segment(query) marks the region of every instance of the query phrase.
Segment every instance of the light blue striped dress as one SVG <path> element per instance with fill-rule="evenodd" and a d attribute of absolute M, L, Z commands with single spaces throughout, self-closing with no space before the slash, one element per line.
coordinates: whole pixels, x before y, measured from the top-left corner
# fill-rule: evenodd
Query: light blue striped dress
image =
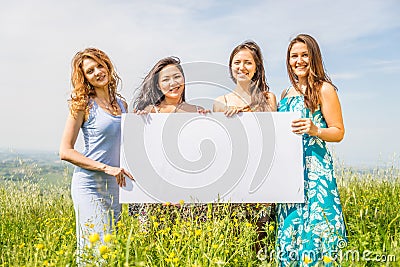
<path fill-rule="evenodd" d="M 89 244 L 88 237 L 91 233 L 98 233 L 103 241 L 104 234 L 111 232 L 113 223 L 117 222 L 119 218 L 121 210 L 121 206 L 119 203 L 119 187 L 114 176 L 108 175 L 102 172 L 87 170 L 76 166 L 72 179 L 71 192 L 75 211 L 78 255 L 82 253 L 82 249 Z M 89 104 L 92 105 L 90 109 L 88 120 L 83 123 L 81 127 L 84 139 L 85 147 L 83 155 L 94 160 L 115 167 L 120 165 L 121 120 L 121 116 L 114 116 L 104 111 L 95 101 L 91 100 Z M 119 105 L 122 113 L 127 113 L 121 100 L 117 99 Z"/>
<path fill-rule="evenodd" d="M 278 224 L 276 250 L 276 254 L 281 266 L 314 266 L 319 260 L 320 262 L 325 258 L 326 262 L 335 258 L 339 248 L 343 248 L 347 241 L 346 232 L 338 190 L 334 173 L 332 157 L 326 145 L 326 142 L 317 137 L 311 136 L 303 134 L 303 158 L 305 190 L 305 203 L 295 204 L 277 204 L 277 218 Z M 300 111 L 303 118 L 311 118 L 314 124 L 321 128 L 326 128 L 327 124 L 322 114 L 320 108 L 313 113 L 304 105 L 304 96 L 295 96 L 293 97 L 284 97 L 280 102 L 278 108 L 278 112 Z M 325 266 L 332 266 L 331 262 Z"/>

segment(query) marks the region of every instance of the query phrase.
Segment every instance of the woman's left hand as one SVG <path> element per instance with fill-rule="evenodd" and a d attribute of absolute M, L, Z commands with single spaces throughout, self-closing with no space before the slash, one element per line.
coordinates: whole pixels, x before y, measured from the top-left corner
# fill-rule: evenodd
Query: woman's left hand
<path fill-rule="evenodd" d="M 310 118 L 298 118 L 300 119 L 293 120 L 292 123 L 292 132 L 296 134 L 308 134 L 311 136 L 316 136 L 318 133 L 318 127 L 316 126 L 315 125 Z"/>

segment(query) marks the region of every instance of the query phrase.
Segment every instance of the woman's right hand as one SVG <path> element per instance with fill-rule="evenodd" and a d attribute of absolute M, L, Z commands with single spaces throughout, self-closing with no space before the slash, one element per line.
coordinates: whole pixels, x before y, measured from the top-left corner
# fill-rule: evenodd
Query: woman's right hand
<path fill-rule="evenodd" d="M 127 171 L 123 168 L 118 167 L 114 167 L 106 165 L 104 169 L 104 173 L 116 177 L 117 182 L 120 187 L 122 187 L 126 186 L 126 182 L 125 178 L 126 176 L 132 180 L 134 180 L 134 177 Z"/>

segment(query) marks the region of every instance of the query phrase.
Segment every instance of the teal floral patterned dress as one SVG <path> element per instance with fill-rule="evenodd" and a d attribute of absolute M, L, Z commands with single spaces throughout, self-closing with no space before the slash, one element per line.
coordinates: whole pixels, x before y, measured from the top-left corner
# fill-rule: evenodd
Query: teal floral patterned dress
<path fill-rule="evenodd" d="M 337 261 L 338 250 L 347 244 L 346 232 L 338 190 L 334 174 L 332 157 L 324 141 L 317 137 L 303 134 L 303 159 L 305 187 L 304 185 L 305 203 L 286 204 L 277 204 L 277 217 L 278 227 L 277 232 L 276 253 L 277 259 L 281 266 L 313 266 L 318 262 L 324 263 L 328 266 L 332 266 L 332 262 Z M 304 106 L 304 96 L 294 96 L 292 97 L 284 97 L 280 102 L 278 108 L 278 112 L 300 111 L 303 118 L 311 118 L 314 124 L 322 129 L 327 127 L 324 117 L 319 109 L 312 114 L 310 110 Z"/>

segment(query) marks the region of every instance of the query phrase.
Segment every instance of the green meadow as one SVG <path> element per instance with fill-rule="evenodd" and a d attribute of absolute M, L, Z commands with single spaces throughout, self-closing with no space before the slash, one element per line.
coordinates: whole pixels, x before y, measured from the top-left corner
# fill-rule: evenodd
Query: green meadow
<path fill-rule="evenodd" d="M 85 256 L 89 266 L 275 266 L 273 254 L 276 223 L 270 223 L 265 226 L 267 236 L 262 242 L 264 249 L 257 254 L 255 249 L 256 231 L 254 220 L 241 217 L 244 207 L 233 207 L 227 204 L 223 204 L 214 209 L 209 206 L 206 221 L 200 221 L 195 215 L 182 217 L 181 207 L 175 206 L 155 207 L 146 226 L 140 225 L 137 218 L 128 215 L 127 206 L 123 205 L 123 214 L 118 226 L 118 233 L 107 235 L 104 243 L 100 243 L 96 235 L 90 236 L 91 244 L 87 249 Z M 75 259 L 76 255 L 75 220 L 70 192 L 71 165 L 55 163 L 46 169 L 38 162 L 16 159 L 11 161 L 3 160 L 2 171 L 0 178 L 0 251 L 0 266 L 76 266 Z M 319 266 L 394 266 L 400 266 L 400 171 L 394 166 L 381 167 L 362 172 L 339 166 L 336 175 L 340 191 L 343 209 L 347 226 L 349 241 L 336 259 L 325 257 L 318 262 Z"/>

